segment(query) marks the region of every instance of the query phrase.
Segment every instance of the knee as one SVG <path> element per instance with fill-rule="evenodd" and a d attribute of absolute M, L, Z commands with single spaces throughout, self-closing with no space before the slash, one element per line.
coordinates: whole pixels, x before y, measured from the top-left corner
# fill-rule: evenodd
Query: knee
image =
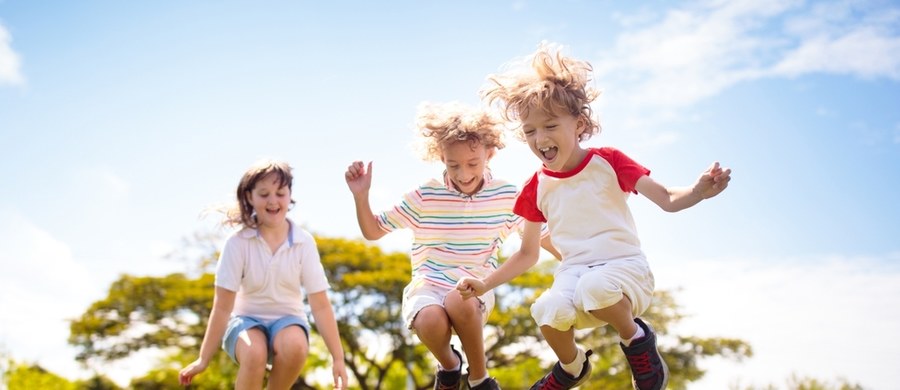
<path fill-rule="evenodd" d="M 241 349 L 236 357 L 239 365 L 245 370 L 254 374 L 262 374 L 265 372 L 268 361 L 268 346 L 263 342 L 261 343 L 254 343 Z"/>
<path fill-rule="evenodd" d="M 437 305 L 430 305 L 420 310 L 413 321 L 413 329 L 420 334 L 424 332 L 431 334 L 434 333 L 449 332 L 449 319 L 445 310 L 441 307 Z"/>
<path fill-rule="evenodd" d="M 566 328 L 574 324 L 576 316 L 575 310 L 571 301 L 560 295 L 544 293 L 531 305 L 531 314 L 539 326 L 546 325 L 551 325 L 555 327 L 562 326 Z"/>
<path fill-rule="evenodd" d="M 284 364 L 302 367 L 308 353 L 308 344 L 305 333 L 299 326 L 290 326 L 279 331 L 273 344 L 274 348 L 273 353 L 273 364 Z"/>
<path fill-rule="evenodd" d="M 447 314 L 453 323 L 472 321 L 481 321 L 483 315 L 480 301 L 474 298 L 465 300 L 455 291 L 448 295 L 444 303 Z"/>

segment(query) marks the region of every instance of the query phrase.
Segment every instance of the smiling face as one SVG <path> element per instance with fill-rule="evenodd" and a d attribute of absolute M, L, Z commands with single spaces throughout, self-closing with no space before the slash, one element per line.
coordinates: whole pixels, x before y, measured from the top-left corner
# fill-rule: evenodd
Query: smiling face
<path fill-rule="evenodd" d="M 285 222 L 287 213 L 291 202 L 291 191 L 288 186 L 283 186 L 278 175 L 274 173 L 270 173 L 256 183 L 247 196 L 249 204 L 252 206 L 257 218 L 257 222 L 260 227 L 275 227 Z"/>
<path fill-rule="evenodd" d="M 537 108 L 529 111 L 527 116 L 522 118 L 522 129 L 526 142 L 534 154 L 540 158 L 546 168 L 553 171 L 562 172 L 574 169 L 585 158 L 586 150 L 580 146 L 579 137 L 585 127 L 583 120 L 579 117 L 565 113 L 559 113 L 549 114 L 543 110 Z"/>
<path fill-rule="evenodd" d="M 465 140 L 442 145 L 442 160 L 446 167 L 447 174 L 454 187 L 459 191 L 468 195 L 472 195 L 480 190 L 484 182 L 484 172 L 487 166 L 488 161 L 492 156 L 493 152 L 479 142 Z"/>

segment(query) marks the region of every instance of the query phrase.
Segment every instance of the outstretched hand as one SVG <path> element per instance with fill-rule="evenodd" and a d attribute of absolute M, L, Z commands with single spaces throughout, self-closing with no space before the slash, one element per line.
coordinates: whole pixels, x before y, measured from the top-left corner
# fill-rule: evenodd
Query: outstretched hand
<path fill-rule="evenodd" d="M 368 191 L 371 186 L 372 174 L 372 164 L 371 160 L 366 166 L 362 161 L 354 161 L 348 168 L 345 174 L 345 179 L 351 192 L 355 194 Z"/>
<path fill-rule="evenodd" d="M 483 295 L 487 290 L 485 283 L 480 279 L 473 278 L 467 277 L 462 277 L 458 282 L 456 288 L 459 292 L 463 299 L 467 299 Z"/>
<path fill-rule="evenodd" d="M 696 194 L 700 195 L 702 199 L 706 199 L 714 197 L 726 189 L 731 178 L 730 176 L 731 168 L 723 169 L 718 162 L 714 162 L 701 176 L 695 185 L 693 190 Z"/>

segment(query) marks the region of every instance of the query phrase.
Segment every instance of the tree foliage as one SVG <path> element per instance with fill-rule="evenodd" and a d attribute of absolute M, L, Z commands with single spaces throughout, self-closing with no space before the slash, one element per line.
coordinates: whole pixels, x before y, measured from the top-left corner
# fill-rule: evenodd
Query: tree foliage
<path fill-rule="evenodd" d="M 423 345 L 405 327 L 401 317 L 402 292 L 410 277 L 410 259 L 406 253 L 388 253 L 363 241 L 339 238 L 317 237 L 320 255 L 332 288 L 330 292 L 345 352 L 345 363 L 360 390 L 405 388 L 410 381 L 416 389 L 427 389 L 433 385 L 434 360 Z M 177 369 L 197 356 L 212 303 L 214 277 L 208 262 L 216 253 L 209 253 L 216 246 L 204 245 L 205 250 L 192 252 L 202 264 L 196 277 L 179 274 L 157 277 L 123 276 L 111 285 L 108 296 L 92 304 L 84 314 L 71 323 L 70 343 L 79 348 L 78 359 L 87 364 L 117 360 L 151 347 L 170 353 L 156 369 L 133 381 L 130 387 L 143 389 L 170 388 L 177 383 Z M 485 346 L 490 371 L 505 388 L 526 388 L 544 374 L 554 362 L 530 314 L 530 305 L 552 282 L 553 262 L 542 262 L 536 268 L 497 290 L 497 303 L 485 329 Z M 704 375 L 697 362 L 708 357 L 724 357 L 739 360 L 752 354 L 751 347 L 741 340 L 699 337 L 690 335 L 669 335 L 667 330 L 683 317 L 670 292 L 658 290 L 655 302 L 644 317 L 662 334 L 661 350 L 671 370 L 670 389 L 683 389 Z M 625 388 L 630 387 L 630 375 L 612 328 L 606 327 L 577 333 L 578 344 L 594 349 L 592 387 Z M 221 352 L 211 366 L 195 382 L 194 388 L 225 388 L 232 387 L 236 366 Z M 329 355 L 314 330 L 307 371 L 330 367 Z M 300 378 L 295 388 L 315 388 Z"/>

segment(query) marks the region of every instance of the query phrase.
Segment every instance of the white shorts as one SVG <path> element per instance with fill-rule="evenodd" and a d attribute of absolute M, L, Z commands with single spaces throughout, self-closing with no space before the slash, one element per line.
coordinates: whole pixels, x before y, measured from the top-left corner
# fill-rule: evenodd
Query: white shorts
<path fill-rule="evenodd" d="M 554 276 L 554 281 L 550 289 L 544 292 L 531 307 L 531 313 L 538 326 L 548 325 L 558 330 L 564 331 L 573 327 L 580 329 L 600 327 L 607 324 L 592 315 L 589 311 L 608 307 L 618 302 L 626 295 L 632 303 L 633 316 L 638 317 L 648 308 L 652 301 L 655 284 L 654 278 L 645 258 L 633 258 L 619 259 L 595 265 L 585 265 L 561 266 Z"/>
<path fill-rule="evenodd" d="M 415 318 L 422 309 L 431 305 L 436 305 L 444 307 L 444 301 L 449 293 L 456 290 L 453 288 L 449 288 L 425 283 L 416 287 L 414 291 L 408 294 L 408 290 L 412 288 L 412 284 L 408 285 L 404 290 L 402 306 L 401 310 L 404 321 L 408 329 L 412 329 L 413 322 Z M 481 304 L 483 316 L 483 322 L 486 323 L 488 317 L 494 306 L 495 300 L 493 289 L 477 298 Z"/>

